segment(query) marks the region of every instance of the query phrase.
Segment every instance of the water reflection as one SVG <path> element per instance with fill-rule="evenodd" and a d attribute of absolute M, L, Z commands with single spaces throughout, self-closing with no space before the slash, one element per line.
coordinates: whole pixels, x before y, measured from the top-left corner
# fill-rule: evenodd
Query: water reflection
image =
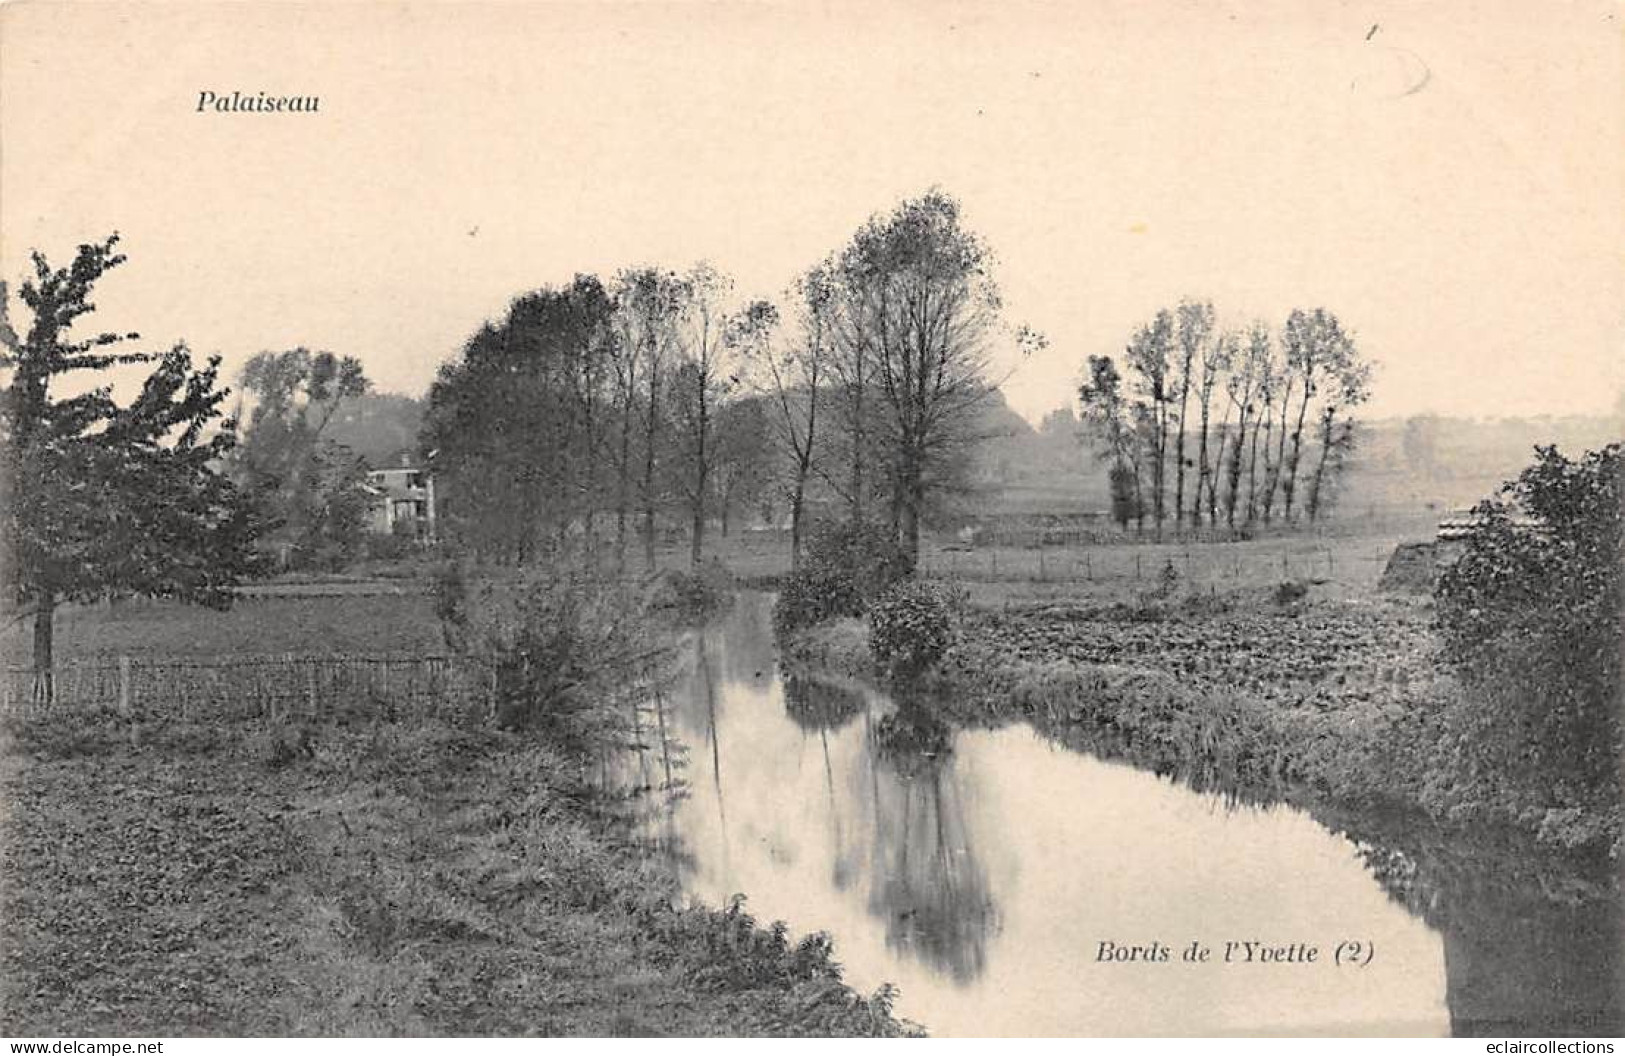
<path fill-rule="evenodd" d="M 658 824 L 682 849 L 678 868 L 689 893 L 716 906 L 740 891 L 758 919 L 785 919 L 794 931 L 827 930 L 852 985 L 867 990 L 889 981 L 901 987 L 900 1013 L 940 1034 L 1377 1033 L 1563 1032 L 1617 1023 L 1619 908 L 1611 887 L 1584 886 L 1554 901 L 1551 882 L 1520 874 L 1509 886 L 1493 882 L 1509 860 L 1403 829 L 1375 834 L 1363 819 L 1314 818 L 1288 807 L 1240 806 L 1144 772 L 1057 746 L 1024 725 L 992 730 L 950 730 L 922 708 L 902 706 L 864 686 L 780 679 L 773 654 L 766 596 L 746 596 L 724 620 L 692 635 L 687 676 L 658 716 L 688 748 L 690 793 Z M 1345 938 L 1375 943 L 1379 956 L 1364 970 L 1330 966 L 1101 963 L 1098 943 L 1183 945 L 1253 939 L 1333 945 Z"/>
<path fill-rule="evenodd" d="M 997 928 L 998 916 L 985 869 L 978 857 L 962 804 L 967 793 L 955 768 L 949 765 L 951 731 L 922 712 L 901 709 L 864 725 L 865 742 L 854 773 L 873 809 L 869 911 L 884 924 L 887 947 L 918 959 L 961 986 L 983 974 L 988 937 Z"/>
<path fill-rule="evenodd" d="M 868 702 L 864 695 L 856 689 L 827 681 L 804 677 L 790 676 L 783 679 L 782 685 L 786 712 L 793 721 L 804 730 L 821 732 L 837 730 L 868 710 Z M 705 648 L 702 642 L 697 648 Z"/>
<path fill-rule="evenodd" d="M 1341 828 L 1380 834 L 1381 843 L 1362 844 L 1360 852 L 1389 895 L 1442 933 L 1452 1031 L 1459 1036 L 1583 1034 L 1618 1037 L 1625 1023 L 1621 1010 L 1625 929 L 1618 890 L 1607 868 L 1554 863 L 1515 845 L 1463 848 L 1458 841 L 1413 827 L 1407 832 L 1378 822 L 1341 819 Z"/>

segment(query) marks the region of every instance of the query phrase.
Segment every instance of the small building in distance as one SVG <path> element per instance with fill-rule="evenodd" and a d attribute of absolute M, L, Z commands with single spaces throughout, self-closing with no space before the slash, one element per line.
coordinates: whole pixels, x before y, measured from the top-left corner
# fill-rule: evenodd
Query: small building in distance
<path fill-rule="evenodd" d="M 1461 557 L 1471 536 L 1484 522 L 1484 517 L 1472 508 L 1450 510 L 1438 523 L 1435 538 L 1429 541 L 1401 543 L 1391 555 L 1379 581 L 1379 590 L 1399 592 L 1429 593 L 1443 570 Z M 1522 513 L 1514 512 L 1509 519 L 1514 529 L 1520 533 L 1544 531 L 1545 526 L 1539 519 Z"/>
<path fill-rule="evenodd" d="M 422 542 L 432 542 L 435 538 L 436 509 L 432 474 L 426 470 L 413 467 L 403 457 L 403 466 L 396 468 L 372 470 L 368 472 L 368 489 L 372 499 L 368 523 L 371 530 L 379 534 L 408 535 Z"/>

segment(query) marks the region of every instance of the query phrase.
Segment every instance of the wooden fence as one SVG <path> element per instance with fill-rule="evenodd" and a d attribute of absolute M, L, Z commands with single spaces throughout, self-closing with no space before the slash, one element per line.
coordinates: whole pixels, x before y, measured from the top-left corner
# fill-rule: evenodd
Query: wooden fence
<path fill-rule="evenodd" d="M 486 659 L 454 656 L 385 657 L 340 655 L 288 655 L 216 660 L 122 657 L 67 661 L 56 666 L 48 701 L 31 668 L 7 667 L 0 681 L 0 716 L 32 716 L 59 709 L 114 708 L 132 719 L 197 718 L 325 718 L 341 715 L 380 718 L 467 715 L 471 709 L 492 707 L 495 695 L 493 669 Z"/>

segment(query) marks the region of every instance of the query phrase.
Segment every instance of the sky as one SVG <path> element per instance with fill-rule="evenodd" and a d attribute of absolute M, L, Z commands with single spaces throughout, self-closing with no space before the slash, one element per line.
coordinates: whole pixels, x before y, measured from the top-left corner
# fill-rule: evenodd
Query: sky
<path fill-rule="evenodd" d="M 237 368 L 256 351 L 303 346 L 358 356 L 379 388 L 420 395 L 471 332 L 524 290 L 643 263 L 682 268 L 703 257 L 734 276 L 740 296 L 778 296 L 798 272 L 840 246 L 867 217 L 936 185 L 962 201 L 966 223 L 993 247 L 1008 320 L 1043 331 L 1049 347 L 1025 359 L 1001 346 L 997 366 L 1009 402 L 1031 420 L 1072 401 L 1087 356 L 1119 353 L 1137 324 L 1185 296 L 1211 298 L 1226 321 L 1280 323 L 1293 306 L 1331 308 L 1378 366 L 1372 416 L 1427 412 L 1482 417 L 1606 412 L 1625 388 L 1625 273 L 1620 256 L 1625 185 L 1625 41 L 1619 3 L 1368 3 L 788 4 L 44 4 L 25 0 L 0 7 L 0 275 L 16 287 L 35 248 L 64 263 L 77 243 L 120 231 L 129 262 L 102 282 L 95 321 L 161 347 L 180 340 Z M 197 113 L 202 90 L 320 97 L 316 114 Z"/>

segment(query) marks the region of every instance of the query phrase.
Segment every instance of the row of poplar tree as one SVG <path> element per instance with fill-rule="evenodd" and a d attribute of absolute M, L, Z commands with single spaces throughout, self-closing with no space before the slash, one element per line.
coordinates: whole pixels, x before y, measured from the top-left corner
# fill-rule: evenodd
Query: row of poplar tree
<path fill-rule="evenodd" d="M 1369 398 L 1373 366 L 1359 356 L 1353 336 L 1330 310 L 1293 310 L 1278 332 L 1258 320 L 1244 330 L 1219 326 L 1213 303 L 1187 299 L 1172 309 L 1163 309 L 1135 331 L 1122 356 L 1126 371 L 1110 356 L 1091 356 L 1079 393 L 1083 420 L 1107 457 L 1113 519 L 1143 532 L 1148 518 L 1159 536 L 1170 517 L 1177 528 L 1223 525 L 1227 528 L 1319 517 L 1328 510 L 1357 439 L 1355 410 Z"/>

